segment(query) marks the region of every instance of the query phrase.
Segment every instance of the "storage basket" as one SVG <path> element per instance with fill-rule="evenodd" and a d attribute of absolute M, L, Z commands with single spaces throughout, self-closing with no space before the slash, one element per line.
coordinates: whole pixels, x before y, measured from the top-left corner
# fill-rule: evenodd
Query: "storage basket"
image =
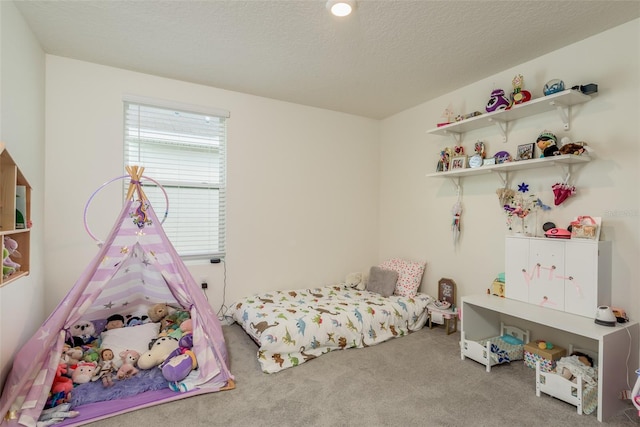
<path fill-rule="evenodd" d="M 556 361 L 565 356 L 566 356 L 566 349 L 555 346 L 551 349 L 540 349 L 537 342 L 529 342 L 524 347 L 524 362 L 527 367 L 534 369 L 536 368 L 536 363 L 539 359 L 541 367 L 541 371 L 545 372 L 549 372 L 555 369 Z"/>

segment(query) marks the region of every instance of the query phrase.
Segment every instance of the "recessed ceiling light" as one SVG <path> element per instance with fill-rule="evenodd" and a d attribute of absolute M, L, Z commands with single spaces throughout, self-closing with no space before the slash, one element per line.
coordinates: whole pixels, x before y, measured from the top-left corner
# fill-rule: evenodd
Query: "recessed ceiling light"
<path fill-rule="evenodd" d="M 348 16 L 355 8 L 356 4 L 355 0 L 329 0 L 326 5 L 327 9 L 334 15 L 340 17 Z"/>

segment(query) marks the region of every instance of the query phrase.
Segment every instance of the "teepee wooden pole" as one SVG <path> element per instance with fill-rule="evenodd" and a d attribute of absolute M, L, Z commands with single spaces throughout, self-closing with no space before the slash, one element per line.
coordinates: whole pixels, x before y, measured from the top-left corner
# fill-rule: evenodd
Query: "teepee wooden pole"
<path fill-rule="evenodd" d="M 134 192 L 137 192 L 140 200 L 146 200 L 147 198 L 142 188 L 140 180 L 141 180 L 144 169 L 144 167 L 134 166 L 126 166 L 127 171 L 131 177 L 131 179 L 127 195 L 126 200 L 130 200 L 133 196 Z"/>

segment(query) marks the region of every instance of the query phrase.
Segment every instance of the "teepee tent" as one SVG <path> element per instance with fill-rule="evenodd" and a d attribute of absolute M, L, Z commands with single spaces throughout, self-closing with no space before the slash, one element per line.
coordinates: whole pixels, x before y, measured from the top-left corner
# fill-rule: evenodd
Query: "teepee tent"
<path fill-rule="evenodd" d="M 220 323 L 200 289 L 165 234 L 161 224 L 142 189 L 141 183 L 143 168 L 127 167 L 131 179 L 128 194 L 119 217 L 96 255 L 71 290 L 36 332 L 17 353 L 0 398 L 0 422 L 3 427 L 14 425 L 35 426 L 47 400 L 61 356 L 65 341 L 69 336 L 69 328 L 80 320 L 92 321 L 106 318 L 113 313 L 121 313 L 124 306 L 130 311 L 138 307 L 148 307 L 154 303 L 166 303 L 190 312 L 193 325 L 193 348 L 199 368 L 193 371 L 192 387 L 186 392 L 177 392 L 169 388 L 141 393 L 132 397 L 90 404 L 84 411 L 82 406 L 73 409 L 81 413 L 76 417 L 67 419 L 58 425 L 78 425 L 148 406 L 200 394 L 234 388 L 233 377 L 228 368 L 228 356 Z"/>

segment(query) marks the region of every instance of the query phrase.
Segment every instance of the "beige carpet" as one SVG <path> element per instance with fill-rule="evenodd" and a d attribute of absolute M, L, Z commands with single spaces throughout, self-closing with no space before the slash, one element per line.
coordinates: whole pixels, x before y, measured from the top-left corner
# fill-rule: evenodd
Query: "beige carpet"
<path fill-rule="evenodd" d="M 638 419 L 630 402 L 628 412 L 635 420 L 631 420 L 622 412 L 608 423 L 600 424 L 595 415 L 577 415 L 575 407 L 548 396 L 535 397 L 534 371 L 521 362 L 494 367 L 491 373 L 486 373 L 484 367 L 471 360 L 460 361 L 458 344 L 459 334 L 446 335 L 442 327 L 423 330 L 373 347 L 332 352 L 302 365 L 273 374 L 263 374 L 256 359 L 256 346 L 238 325 L 223 327 L 230 356 L 230 368 L 236 379 L 236 389 L 189 398 L 136 411 L 94 423 L 95 427 L 155 426 L 429 426 L 637 426 Z"/>

